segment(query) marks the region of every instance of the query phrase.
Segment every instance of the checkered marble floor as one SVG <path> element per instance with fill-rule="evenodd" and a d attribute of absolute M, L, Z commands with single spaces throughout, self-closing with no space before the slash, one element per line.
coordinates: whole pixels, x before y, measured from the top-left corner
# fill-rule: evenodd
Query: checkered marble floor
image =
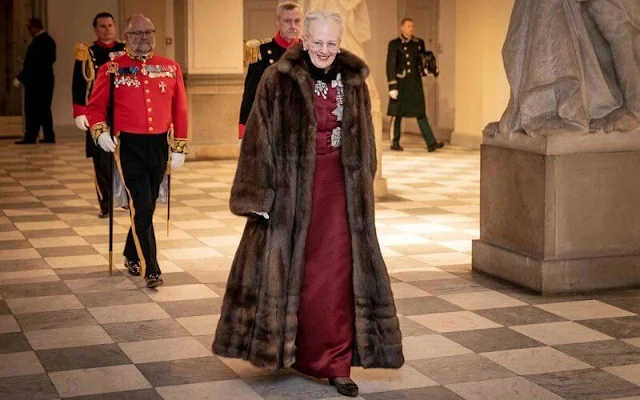
<path fill-rule="evenodd" d="M 214 357 L 209 350 L 228 270 L 245 221 L 229 213 L 227 203 L 235 162 L 190 162 L 174 175 L 171 232 L 166 234 L 166 205 L 158 208 L 155 221 L 160 257 L 166 285 L 155 291 L 144 288 L 141 279 L 125 275 L 119 255 L 129 223 L 127 212 L 118 211 L 115 218 L 115 269 L 112 277 L 107 276 L 107 221 L 98 219 L 91 164 L 83 155 L 83 140 L 61 138 L 58 144 L 19 147 L 5 141 L 0 149 L 0 399 L 49 399 L 74 397 L 85 399 L 335 399 L 339 396 L 326 382 L 307 378 L 289 370 L 270 373 L 253 368 L 244 362 Z M 390 198 L 377 204 L 378 235 L 392 280 L 403 334 L 406 363 L 400 370 L 353 370 L 352 376 L 359 385 L 362 399 L 640 399 L 640 289 L 569 296 L 542 297 L 470 271 L 471 240 L 478 237 L 479 153 L 450 146 L 429 155 L 417 141 L 407 140 L 405 153 L 384 152 L 383 172 L 388 181 Z"/>

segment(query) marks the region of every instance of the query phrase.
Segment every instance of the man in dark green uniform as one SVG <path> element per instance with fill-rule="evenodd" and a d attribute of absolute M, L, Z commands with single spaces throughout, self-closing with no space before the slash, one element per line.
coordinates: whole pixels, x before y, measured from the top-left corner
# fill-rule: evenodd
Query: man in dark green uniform
<path fill-rule="evenodd" d="M 97 40 L 90 43 L 79 43 L 75 45 L 75 60 L 72 84 L 73 114 L 75 125 L 81 130 L 86 132 L 86 142 L 85 149 L 87 158 L 93 158 L 96 191 L 100 207 L 99 218 L 107 218 L 109 211 L 109 200 L 112 190 L 109 180 L 109 172 L 110 155 L 95 144 L 89 132 L 89 126 L 86 115 L 86 104 L 91 93 L 98 69 L 109 60 L 118 56 L 124 54 L 125 42 L 115 40 L 116 29 L 114 19 L 110 13 L 103 12 L 96 15 L 93 20 L 93 25 Z"/>
<path fill-rule="evenodd" d="M 390 98 L 387 115 L 394 117 L 392 124 L 392 137 L 391 150 L 400 151 L 404 149 L 400 146 L 401 126 L 401 117 L 409 117 L 416 118 L 429 152 L 433 151 L 444 146 L 442 142 L 438 142 L 430 126 L 427 118 L 423 88 L 421 77 L 430 74 L 437 76 L 438 72 L 433 54 L 425 49 L 424 40 L 413 37 L 414 23 L 412 19 L 406 18 L 401 21 L 401 36 L 389 42 L 386 67 Z"/>
<path fill-rule="evenodd" d="M 244 52 L 244 63 L 249 66 L 245 80 L 239 120 L 239 139 L 243 138 L 245 125 L 253 104 L 259 82 L 266 68 L 279 60 L 286 50 L 297 42 L 301 31 L 301 26 L 304 16 L 302 10 L 298 4 L 292 1 L 284 1 L 278 5 L 276 12 L 276 24 L 278 31 L 274 37 L 260 40 L 250 40 L 246 42 Z"/>

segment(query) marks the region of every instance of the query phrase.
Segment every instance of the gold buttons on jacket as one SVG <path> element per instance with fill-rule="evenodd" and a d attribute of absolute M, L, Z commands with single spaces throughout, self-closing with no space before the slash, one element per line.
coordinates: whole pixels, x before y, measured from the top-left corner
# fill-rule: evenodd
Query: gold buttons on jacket
<path fill-rule="evenodd" d="M 153 127 L 149 127 L 148 129 L 150 132 L 154 130 L 154 128 Z"/>
<path fill-rule="evenodd" d="M 149 89 L 145 89 L 145 93 L 148 93 L 146 94 L 150 93 L 150 90 Z"/>
<path fill-rule="evenodd" d="M 144 80 L 144 84 L 148 84 L 149 83 L 148 80 Z"/>
<path fill-rule="evenodd" d="M 152 108 L 148 108 L 147 111 L 150 112 L 152 111 Z"/>
<path fill-rule="evenodd" d="M 150 122 L 154 119 L 151 117 L 149 117 L 148 120 Z"/>
<path fill-rule="evenodd" d="M 150 97 L 149 99 L 148 97 L 146 100 L 147 103 L 150 103 L 151 101 Z"/>

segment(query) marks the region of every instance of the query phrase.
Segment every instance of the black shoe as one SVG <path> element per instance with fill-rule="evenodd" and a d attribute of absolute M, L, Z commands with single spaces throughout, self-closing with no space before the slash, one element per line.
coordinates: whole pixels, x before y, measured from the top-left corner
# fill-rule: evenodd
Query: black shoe
<path fill-rule="evenodd" d="M 335 378 L 329 380 L 330 385 L 335 386 L 337 390 L 341 395 L 351 397 L 356 397 L 359 393 L 358 385 L 349 378 L 340 378 L 344 382 L 340 383 L 336 382 Z"/>
<path fill-rule="evenodd" d="M 140 276 L 141 272 L 141 268 L 140 263 L 139 261 L 130 261 L 126 259 L 125 260 L 124 265 L 127 269 L 129 274 L 135 276 Z"/>
<path fill-rule="evenodd" d="M 444 142 L 440 142 L 428 147 L 428 152 L 432 152 L 445 146 Z"/>
<path fill-rule="evenodd" d="M 390 148 L 391 150 L 396 151 L 402 151 L 404 150 L 403 147 L 402 147 L 398 144 L 392 144 Z"/>
<path fill-rule="evenodd" d="M 34 144 L 37 142 L 33 141 L 26 141 L 25 139 L 21 139 L 14 142 L 14 143 L 18 145 L 30 144 Z"/>
<path fill-rule="evenodd" d="M 100 211 L 98 214 L 98 218 L 102 218 L 100 219 L 107 218 L 109 215 L 109 211 Z"/>
<path fill-rule="evenodd" d="M 164 282 L 160 275 L 161 274 L 150 274 L 149 276 L 145 277 L 146 285 L 147 288 L 154 288 L 160 286 L 164 284 Z"/>

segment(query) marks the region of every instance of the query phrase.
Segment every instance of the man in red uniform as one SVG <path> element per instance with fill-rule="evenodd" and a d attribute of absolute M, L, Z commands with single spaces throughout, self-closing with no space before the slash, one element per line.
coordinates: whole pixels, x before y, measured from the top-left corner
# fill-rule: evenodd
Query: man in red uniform
<path fill-rule="evenodd" d="M 153 54 L 155 45 L 154 26 L 148 18 L 142 15 L 134 15 L 129 21 L 126 30 L 126 54 L 116 58 L 99 69 L 94 89 L 87 106 L 87 117 L 95 143 L 107 152 L 113 152 L 120 172 L 130 197 L 131 226 L 124 249 L 125 265 L 131 275 L 144 275 L 147 287 L 155 287 L 163 284 L 156 254 L 156 243 L 152 220 L 159 189 L 167 167 L 169 147 L 171 151 L 171 170 L 183 167 L 187 141 L 187 107 L 186 94 L 180 65 L 172 60 Z M 110 127 L 106 124 L 110 92 L 110 81 L 108 72 L 110 67 L 115 68 L 114 95 L 114 126 Z"/>

